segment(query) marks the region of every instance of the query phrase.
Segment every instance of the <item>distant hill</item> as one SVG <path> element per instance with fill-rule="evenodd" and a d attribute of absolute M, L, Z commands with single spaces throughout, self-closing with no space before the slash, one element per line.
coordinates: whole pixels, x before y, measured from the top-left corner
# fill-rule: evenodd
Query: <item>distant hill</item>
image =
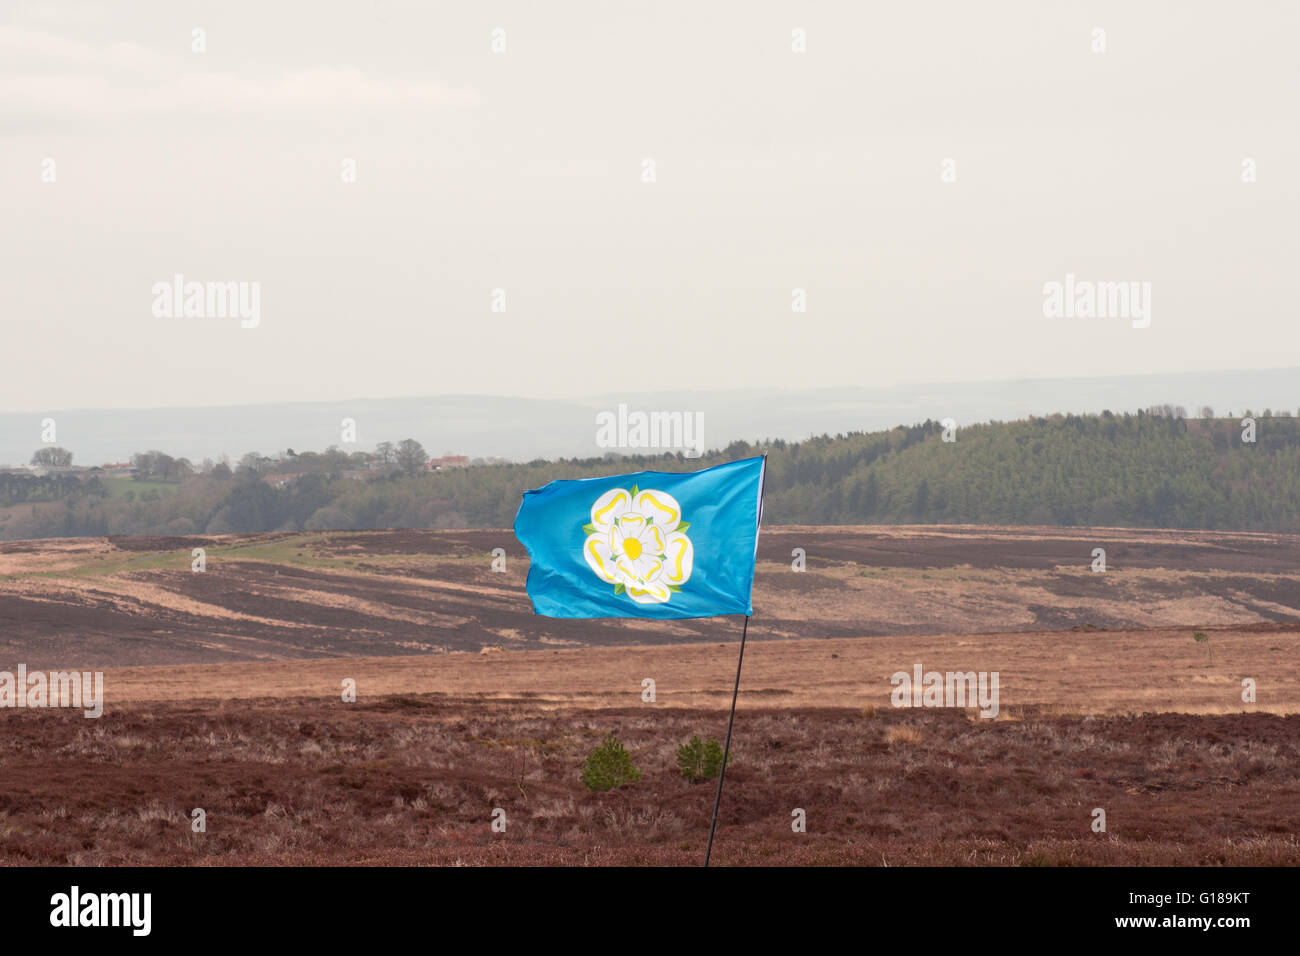
<path fill-rule="evenodd" d="M 562 400 L 457 395 L 207 407 L 107 410 L 35 409 L 23 414 L 0 413 L 0 465 L 24 465 L 41 445 L 44 417 L 56 419 L 58 444 L 73 451 L 80 465 L 127 461 L 133 453 L 155 448 L 195 462 L 228 454 L 234 460 L 250 450 L 269 455 L 286 448 L 320 450 L 335 443 L 346 451 L 373 448 L 379 441 L 415 438 L 432 454 L 452 453 L 517 461 L 600 456 L 595 416 L 624 404 L 634 411 L 692 411 L 704 416 L 704 447 L 719 448 L 734 440 L 763 438 L 799 441 L 818 435 L 881 430 L 903 423 L 952 418 L 962 425 L 1063 413 L 1135 412 L 1162 403 L 1181 404 L 1194 413 L 1206 404 L 1225 417 L 1253 409 L 1300 409 L 1300 368 L 1059 379 L 797 389 L 770 388 L 621 394 Z M 355 421 L 356 445 L 342 442 L 342 420 Z"/>
<path fill-rule="evenodd" d="M 346 469 L 347 455 L 299 455 L 292 474 L 270 475 L 252 470 L 192 476 L 170 483 L 143 483 L 135 494 L 129 479 L 56 475 L 29 479 L 0 475 L 0 539 L 127 534 L 188 534 L 266 531 L 510 527 L 523 491 L 561 477 L 585 477 L 635 470 L 684 471 L 765 451 L 769 454 L 765 521 L 770 524 L 955 523 L 959 524 L 1080 525 L 1278 531 L 1300 531 L 1300 418 L 1258 415 L 1254 442 L 1243 442 L 1243 427 L 1238 419 L 1183 418 L 1167 407 L 1162 414 L 1062 415 L 958 428 L 949 442 L 939 422 L 791 442 L 778 439 L 755 445 L 738 442 L 694 460 L 668 455 L 499 464 L 412 475 Z"/>

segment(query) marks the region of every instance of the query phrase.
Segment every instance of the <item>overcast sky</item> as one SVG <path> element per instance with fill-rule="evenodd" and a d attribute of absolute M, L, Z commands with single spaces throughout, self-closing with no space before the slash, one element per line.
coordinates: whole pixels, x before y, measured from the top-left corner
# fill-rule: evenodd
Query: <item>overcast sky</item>
<path fill-rule="evenodd" d="M 7 2 L 0 9 L 0 315 L 0 412 L 195 405 L 464 393 L 556 398 L 676 389 L 899 384 L 1300 366 L 1300 316 L 1297 311 L 1300 5 L 1293 3 L 679 3 L 175 2 Z M 242 329 L 238 318 L 155 317 L 151 287 L 179 272 L 188 280 L 260 282 L 260 325 Z M 1044 318 L 1043 286 L 1070 273 L 1080 280 L 1151 282 L 1151 320 Z M 792 289 L 806 289 L 807 312 L 792 312 Z M 356 183 L 342 182 L 343 160 L 356 160 Z M 496 288 L 505 290 L 505 313 L 489 310 Z M 793 52 L 793 30 L 806 31 L 806 53 Z M 207 52 L 193 53 L 194 29 L 203 29 Z M 493 30 L 504 30 L 505 52 L 493 53 Z M 1247 158 L 1258 181 L 1242 182 Z"/>

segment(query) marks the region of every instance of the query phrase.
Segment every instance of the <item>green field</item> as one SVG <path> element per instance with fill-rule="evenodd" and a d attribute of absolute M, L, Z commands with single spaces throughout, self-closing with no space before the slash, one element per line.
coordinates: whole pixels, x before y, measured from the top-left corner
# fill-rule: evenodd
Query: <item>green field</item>
<path fill-rule="evenodd" d="M 143 492 L 152 490 L 162 497 L 175 493 L 179 485 L 179 481 L 138 480 L 128 477 L 115 477 L 102 477 L 102 483 L 107 490 L 110 498 L 115 499 L 124 498 L 129 490 L 138 499 Z"/>

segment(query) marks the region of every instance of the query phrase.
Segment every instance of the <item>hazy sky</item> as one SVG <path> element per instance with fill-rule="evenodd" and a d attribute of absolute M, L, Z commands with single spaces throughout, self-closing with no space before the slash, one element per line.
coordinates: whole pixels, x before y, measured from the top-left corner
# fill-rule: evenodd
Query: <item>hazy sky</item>
<path fill-rule="evenodd" d="M 0 9 L 0 315 L 0 412 L 470 393 L 547 397 L 750 386 L 874 385 L 1300 365 L 1300 319 L 1294 285 L 1300 242 L 1297 3 L 1110 3 L 486 2 L 6 2 Z M 260 282 L 261 324 L 246 330 L 236 318 L 156 318 L 151 287 L 179 272 L 188 280 Z M 1044 318 L 1044 282 L 1078 280 L 1151 282 L 1151 327 L 1137 330 L 1125 319 Z M 806 289 L 807 312 L 791 312 L 792 288 Z M 356 159 L 357 182 L 342 182 L 342 161 Z M 494 288 L 505 289 L 505 313 L 490 312 Z M 806 30 L 806 53 L 792 52 L 793 29 Z M 1242 183 L 1244 159 L 1254 160 L 1258 182 Z M 206 52 L 192 52 L 194 28 L 205 30 Z M 644 159 L 654 160 L 656 183 L 643 182 Z M 943 182 L 944 160 L 955 161 L 956 182 Z"/>

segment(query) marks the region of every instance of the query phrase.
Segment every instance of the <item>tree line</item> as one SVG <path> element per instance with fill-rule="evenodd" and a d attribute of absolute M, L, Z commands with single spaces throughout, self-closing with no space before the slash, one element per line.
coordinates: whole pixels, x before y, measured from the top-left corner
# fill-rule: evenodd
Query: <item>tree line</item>
<path fill-rule="evenodd" d="M 921 523 L 1092 525 L 1243 530 L 1300 531 L 1300 418 L 1260 415 L 1249 429 L 1238 419 L 1214 418 L 1211 409 L 1194 419 L 1164 405 L 1138 414 L 1058 415 L 948 429 L 934 420 L 882 431 L 820 436 L 803 441 L 738 442 L 693 460 L 675 454 L 486 464 L 433 474 L 424 470 L 425 451 L 399 442 L 371 453 L 291 452 L 272 458 L 250 453 L 234 466 L 207 463 L 178 477 L 152 458 L 147 475 L 174 475 L 170 494 L 111 495 L 100 478 L 0 476 L 0 539 L 117 534 L 210 534 L 231 532 L 511 526 L 523 492 L 557 478 L 590 477 L 637 470 L 686 471 L 766 452 L 765 523 L 778 524 L 862 524 Z M 277 474 L 294 476 L 281 483 L 265 480 Z"/>

